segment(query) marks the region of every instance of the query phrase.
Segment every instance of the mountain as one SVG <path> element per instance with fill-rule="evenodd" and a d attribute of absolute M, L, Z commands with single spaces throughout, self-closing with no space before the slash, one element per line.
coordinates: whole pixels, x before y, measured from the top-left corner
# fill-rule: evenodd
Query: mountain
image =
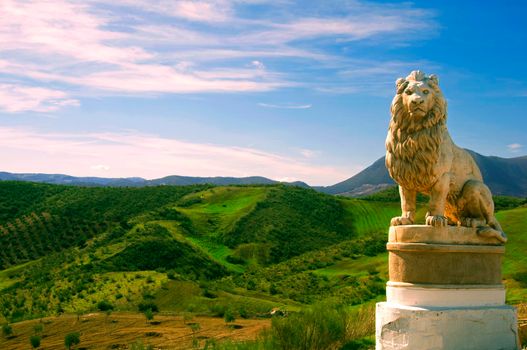
<path fill-rule="evenodd" d="M 122 187 L 137 187 L 167 185 L 181 186 L 210 184 L 218 186 L 241 185 L 269 185 L 283 183 L 271 179 L 259 176 L 243 177 L 194 177 L 173 175 L 157 179 L 147 180 L 139 177 L 121 178 L 77 177 L 60 174 L 32 174 L 0 172 L 0 180 L 24 181 L 92 187 L 97 186 Z M 485 182 L 490 188 L 494 195 L 506 195 L 520 197 L 527 197 L 527 156 L 512 158 L 504 158 L 492 156 L 484 156 L 473 151 L 466 150 L 472 155 L 482 172 Z M 356 197 L 372 194 L 392 186 L 396 183 L 391 179 L 385 166 L 385 159 L 383 156 L 361 172 L 346 180 L 331 186 L 323 187 L 312 187 L 316 190 L 323 193 Z M 294 182 L 284 182 L 283 184 L 306 188 L 311 188 L 306 183 L 299 181 Z"/>
<path fill-rule="evenodd" d="M 279 184 L 281 182 L 258 176 L 244 177 L 240 178 L 232 177 L 194 177 L 173 175 L 157 179 L 149 180 L 140 177 L 118 178 L 86 177 L 78 177 L 61 174 L 21 173 L 0 172 L 0 181 L 24 181 L 66 185 L 85 186 L 89 187 L 94 186 L 127 187 L 136 187 L 166 185 L 173 185 L 182 186 L 202 184 L 207 184 L 223 186 L 230 185 L 252 185 Z M 309 185 L 300 181 L 290 182 L 284 183 L 291 185 L 300 187 L 309 188 Z"/>
<path fill-rule="evenodd" d="M 85 177 L 77 177 L 61 174 L 24 173 L 18 173 L 0 172 L 0 181 L 20 181 L 37 182 L 55 184 L 85 186 L 113 186 L 117 187 L 124 186 L 142 186 L 148 181 L 140 177 L 120 178 Z"/>
<path fill-rule="evenodd" d="M 494 195 L 506 195 L 520 197 L 527 197 L 527 156 L 512 158 L 504 158 L 492 156 L 484 156 L 473 151 L 467 150 L 473 157 L 481 170 L 485 182 L 489 187 Z M 395 182 L 391 179 L 385 166 L 385 157 L 382 157 L 361 172 L 346 180 L 331 186 L 318 188 L 317 189 L 325 193 L 342 195 L 355 197 L 369 194 L 377 192 L 395 184 Z"/>

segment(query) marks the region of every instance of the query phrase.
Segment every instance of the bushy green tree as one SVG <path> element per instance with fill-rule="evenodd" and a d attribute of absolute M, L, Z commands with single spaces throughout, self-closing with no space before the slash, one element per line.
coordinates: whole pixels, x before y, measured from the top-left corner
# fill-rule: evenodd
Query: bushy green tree
<path fill-rule="evenodd" d="M 98 302 L 97 307 L 100 311 L 110 311 L 114 309 L 114 306 L 109 301 L 105 300 L 102 300 Z"/>
<path fill-rule="evenodd" d="M 225 312 L 224 317 L 224 319 L 226 323 L 230 323 L 235 321 L 235 317 L 234 314 L 231 309 L 227 309 Z"/>
<path fill-rule="evenodd" d="M 66 335 L 64 343 L 65 345 L 68 350 L 72 348 L 71 347 L 80 343 L 80 333 L 78 332 L 73 332 Z"/>
<path fill-rule="evenodd" d="M 29 338 L 31 346 L 36 349 L 37 348 L 40 346 L 41 342 L 41 337 L 37 335 L 34 335 Z"/>
<path fill-rule="evenodd" d="M 8 324 L 4 324 L 2 327 L 2 334 L 6 337 L 8 337 L 12 335 L 13 333 L 12 327 Z"/>
<path fill-rule="evenodd" d="M 146 317 L 147 322 L 153 320 L 154 316 L 154 314 L 151 309 L 146 309 L 148 310 L 144 311 L 145 319 Z"/>

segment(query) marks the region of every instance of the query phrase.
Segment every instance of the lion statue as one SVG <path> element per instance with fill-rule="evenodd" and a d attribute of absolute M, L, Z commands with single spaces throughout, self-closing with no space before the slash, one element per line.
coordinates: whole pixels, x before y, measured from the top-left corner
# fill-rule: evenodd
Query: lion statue
<path fill-rule="evenodd" d="M 391 106 L 391 118 L 386 143 L 386 165 L 391 177 L 398 183 L 400 192 L 402 215 L 391 219 L 391 226 L 414 224 L 416 208 L 416 196 L 418 192 L 430 195 L 429 206 L 426 216 L 426 225 L 441 227 L 451 224 L 477 228 L 478 235 L 485 237 L 494 237 L 505 243 L 507 239 L 494 215 L 494 204 L 490 190 L 483 182 L 481 172 L 472 157 L 467 151 L 456 146 L 449 135 L 446 124 L 446 103 L 438 84 L 438 78 L 434 75 L 426 76 L 422 71 L 413 71 L 407 78 L 399 78 L 396 82 L 396 93 Z"/>

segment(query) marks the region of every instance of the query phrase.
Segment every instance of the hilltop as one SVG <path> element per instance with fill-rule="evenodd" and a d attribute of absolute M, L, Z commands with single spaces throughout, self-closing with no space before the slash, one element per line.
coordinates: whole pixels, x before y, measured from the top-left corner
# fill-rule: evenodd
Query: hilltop
<path fill-rule="evenodd" d="M 331 196 L 308 189 L 283 185 L 215 186 L 208 185 L 143 187 L 139 188 L 83 187 L 7 181 L 0 183 L 0 301 L 3 320 L 11 322 L 68 314 L 82 315 L 107 310 L 130 313 L 137 323 L 143 316 L 136 313 L 151 309 L 159 315 L 185 317 L 203 317 L 202 324 L 217 324 L 210 317 L 251 319 L 268 317 L 272 307 L 294 312 L 319 303 L 331 301 L 332 305 L 363 305 L 383 298 L 387 276 L 386 231 L 387 222 L 400 211 L 395 191 L 390 190 L 362 199 Z M 509 236 L 504 270 L 510 303 L 524 302 L 527 297 L 525 281 L 527 263 L 523 253 L 526 248 L 527 209 L 522 200 L 504 199 L 497 215 Z M 14 329 L 26 334 L 25 326 L 15 324 Z M 52 318 L 53 325 L 63 322 Z M 111 337 L 105 341 L 113 345 Z"/>

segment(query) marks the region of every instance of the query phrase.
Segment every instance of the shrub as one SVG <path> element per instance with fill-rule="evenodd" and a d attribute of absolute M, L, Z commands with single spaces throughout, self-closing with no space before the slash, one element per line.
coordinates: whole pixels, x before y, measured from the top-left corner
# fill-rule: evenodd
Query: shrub
<path fill-rule="evenodd" d="M 249 314 L 245 307 L 243 305 L 238 311 L 238 313 L 240 317 L 245 319 L 249 318 Z"/>
<path fill-rule="evenodd" d="M 154 317 L 154 315 L 151 309 L 149 309 L 145 311 L 144 314 L 147 321 L 147 322 L 153 319 Z"/>
<path fill-rule="evenodd" d="M 153 312 L 158 312 L 159 310 L 158 306 L 153 302 L 151 301 L 141 301 L 143 302 L 139 303 L 138 308 L 140 312 L 144 312 L 148 310 L 150 310 Z"/>
<path fill-rule="evenodd" d="M 6 337 L 8 337 L 12 335 L 13 333 L 12 327 L 8 324 L 4 324 L 2 327 L 2 334 Z"/>
<path fill-rule="evenodd" d="M 66 335 L 64 343 L 66 347 L 68 350 L 72 348 L 71 347 L 80 343 L 80 333 L 76 332 L 73 332 Z"/>
<path fill-rule="evenodd" d="M 286 318 L 273 318 L 272 325 L 272 334 L 277 344 L 279 349 L 299 349 L 324 350 L 332 348 L 346 338 L 347 314 L 343 308 L 325 304 L 318 304 L 297 314 L 293 314 Z"/>
<path fill-rule="evenodd" d="M 40 345 L 41 341 L 41 337 L 37 335 L 34 335 L 29 338 L 31 346 L 34 348 L 38 348 Z"/>
<path fill-rule="evenodd" d="M 235 317 L 233 311 L 232 313 L 231 309 L 227 309 L 225 312 L 224 317 L 224 319 L 226 323 L 230 323 L 235 321 Z"/>
<path fill-rule="evenodd" d="M 98 302 L 97 306 L 98 310 L 103 311 L 110 311 L 114 309 L 114 307 L 109 301 L 105 300 L 102 300 Z"/>
<path fill-rule="evenodd" d="M 224 316 L 226 312 L 226 306 L 222 304 L 216 303 L 217 304 L 213 304 L 210 309 L 212 313 L 213 316 L 220 317 L 224 317 Z"/>

